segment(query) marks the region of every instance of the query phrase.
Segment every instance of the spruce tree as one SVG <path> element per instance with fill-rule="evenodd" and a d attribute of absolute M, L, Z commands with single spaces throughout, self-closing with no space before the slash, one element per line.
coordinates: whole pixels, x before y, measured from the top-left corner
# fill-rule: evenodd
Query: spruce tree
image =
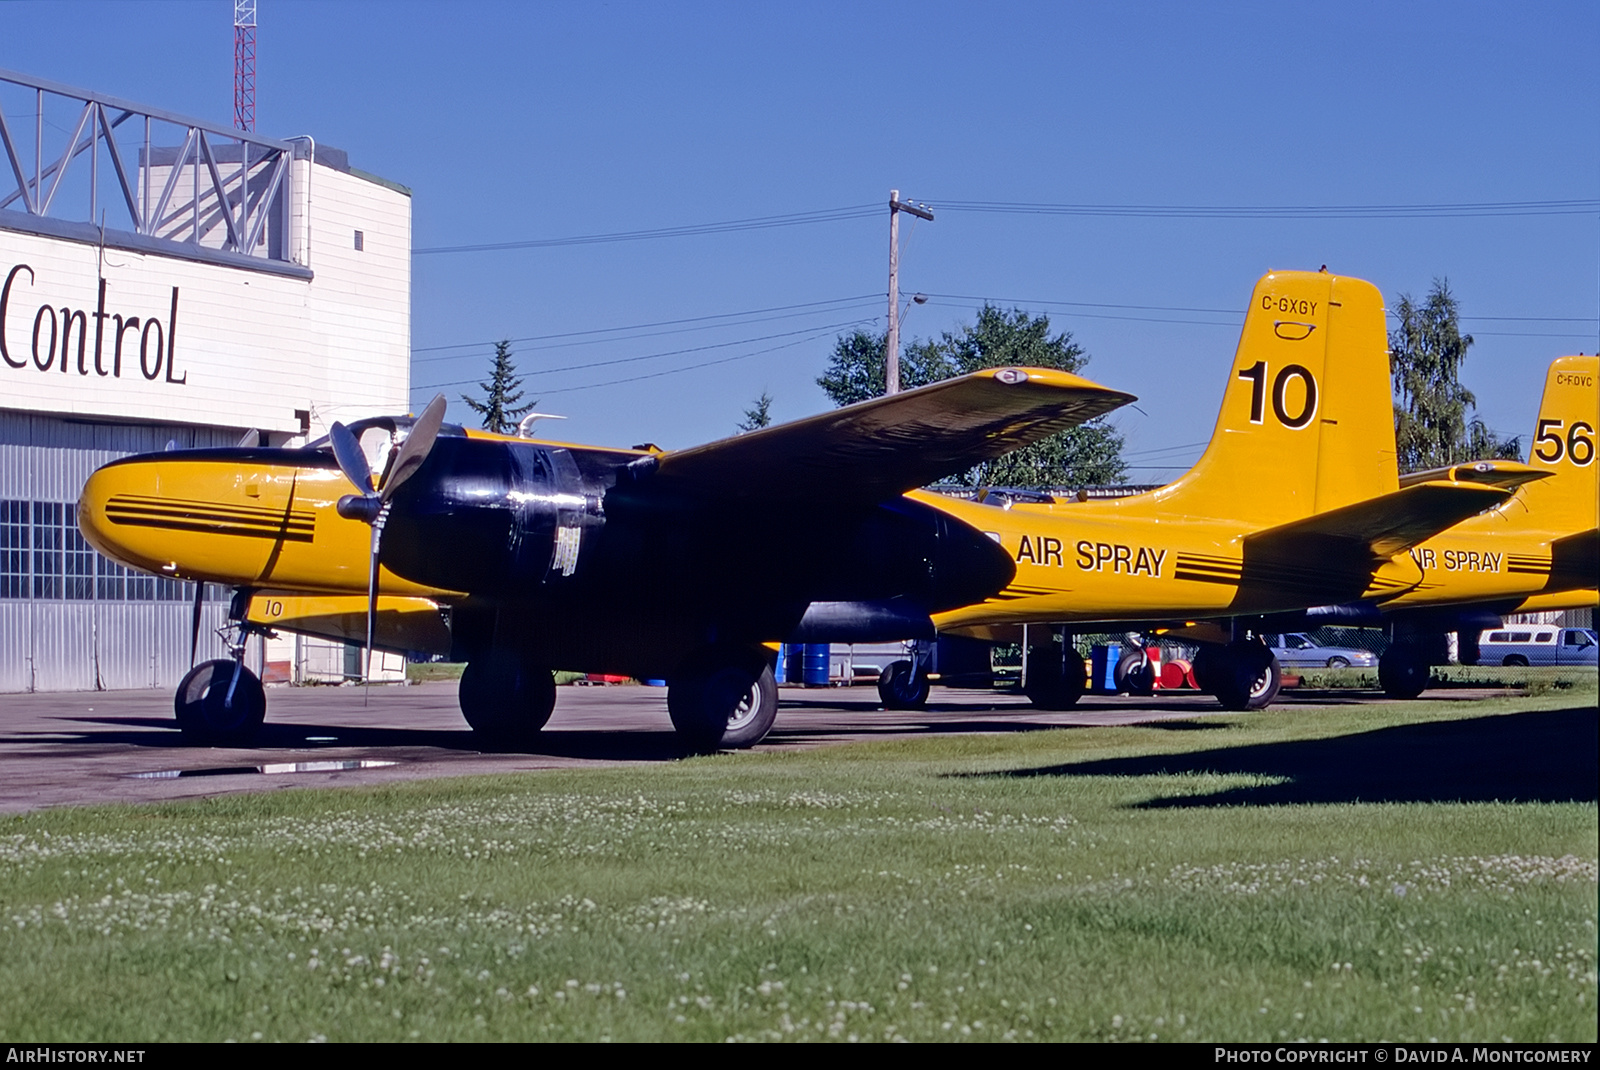
<path fill-rule="evenodd" d="M 500 434 L 515 434 L 520 418 L 533 410 L 537 401 L 519 407 L 517 403 L 523 396 L 520 377 L 516 375 L 508 339 L 496 343 L 490 380 L 478 384 L 485 393 L 482 401 L 463 395 L 462 400 L 473 410 L 483 417 L 482 425 L 485 430 Z"/>
<path fill-rule="evenodd" d="M 760 396 L 755 400 L 751 407 L 745 410 L 744 419 L 737 426 L 738 432 L 743 433 L 755 430 L 769 426 L 772 423 L 770 409 L 773 399 L 769 392 L 764 390 Z"/>

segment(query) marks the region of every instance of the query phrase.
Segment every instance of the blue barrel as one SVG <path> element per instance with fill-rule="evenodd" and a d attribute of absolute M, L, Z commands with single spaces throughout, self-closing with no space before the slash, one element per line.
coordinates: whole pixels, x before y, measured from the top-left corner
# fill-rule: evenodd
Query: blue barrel
<path fill-rule="evenodd" d="M 798 644 L 783 644 L 780 651 L 780 657 L 775 671 L 780 683 L 797 684 L 802 683 L 804 670 L 803 647 Z"/>
<path fill-rule="evenodd" d="M 830 644 L 803 644 L 803 668 L 802 681 L 806 687 L 826 687 L 829 683 Z"/>
<path fill-rule="evenodd" d="M 1091 663 L 1090 686 L 1093 691 L 1114 694 L 1117 690 L 1115 671 L 1122 654 L 1121 644 L 1114 643 L 1106 645 L 1096 645 L 1091 648 Z"/>

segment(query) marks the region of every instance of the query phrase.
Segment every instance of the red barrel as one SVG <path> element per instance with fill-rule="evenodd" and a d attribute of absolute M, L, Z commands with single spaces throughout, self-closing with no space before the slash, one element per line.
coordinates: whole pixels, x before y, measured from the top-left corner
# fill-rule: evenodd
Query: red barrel
<path fill-rule="evenodd" d="M 1191 664 L 1186 660 L 1174 658 L 1161 665 L 1160 675 L 1161 687 L 1165 689 L 1194 688 Z"/>

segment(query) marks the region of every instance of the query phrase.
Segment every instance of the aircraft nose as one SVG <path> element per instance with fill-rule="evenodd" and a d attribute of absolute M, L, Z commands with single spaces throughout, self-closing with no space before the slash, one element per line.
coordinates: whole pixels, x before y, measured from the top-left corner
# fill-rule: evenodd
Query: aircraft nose
<path fill-rule="evenodd" d="M 120 563 L 151 572 L 171 571 L 172 560 L 163 558 L 159 529 L 113 522 L 109 514 L 112 499 L 159 500 L 160 479 L 154 462 L 133 458 L 104 466 L 92 473 L 82 489 L 77 506 L 77 525 L 87 541 L 101 554 Z"/>

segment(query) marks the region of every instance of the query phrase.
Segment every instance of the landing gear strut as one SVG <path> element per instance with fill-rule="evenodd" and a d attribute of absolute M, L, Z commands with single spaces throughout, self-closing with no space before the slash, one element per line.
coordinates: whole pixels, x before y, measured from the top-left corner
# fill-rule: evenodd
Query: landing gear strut
<path fill-rule="evenodd" d="M 264 720 L 267 700 L 259 677 L 243 665 L 244 648 L 250 632 L 240 625 L 232 648 L 233 658 L 207 661 L 193 668 L 183 677 L 175 693 L 174 706 L 176 721 L 186 741 L 197 745 L 220 746 L 244 746 L 252 741 Z"/>
<path fill-rule="evenodd" d="M 747 748 L 759 742 L 769 732 L 777 713 L 777 687 L 771 665 L 763 653 L 738 649 L 715 648 L 692 658 L 668 680 L 668 712 L 675 729 L 688 747 L 698 752 Z"/>
<path fill-rule="evenodd" d="M 530 746 L 553 712 L 556 696 L 553 673 L 525 657 L 504 649 L 494 649 L 468 662 L 459 686 L 458 699 L 463 715 L 476 734 L 489 746 L 498 749 L 516 749 Z"/>

